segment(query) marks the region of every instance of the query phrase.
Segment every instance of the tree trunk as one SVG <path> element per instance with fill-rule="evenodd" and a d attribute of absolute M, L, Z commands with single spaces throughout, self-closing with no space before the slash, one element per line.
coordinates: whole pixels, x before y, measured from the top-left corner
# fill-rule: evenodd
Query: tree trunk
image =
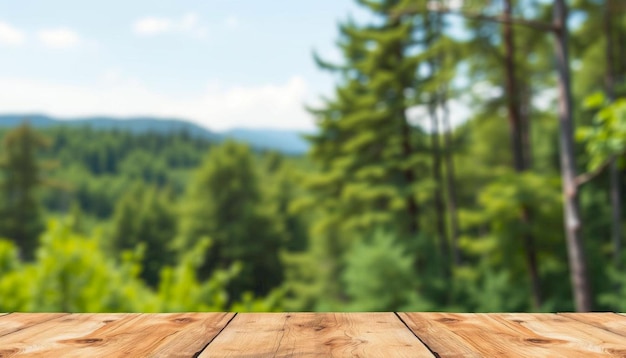
<path fill-rule="evenodd" d="M 532 305 L 535 310 L 540 310 L 542 303 L 542 294 L 540 276 L 538 269 L 538 266 L 534 236 L 530 232 L 526 231 L 523 235 L 523 244 L 526 256 L 525 259 L 530 280 L 532 296 Z M 522 206 L 521 221 L 526 228 L 529 229 L 532 218 L 532 211 L 526 206 Z"/>
<path fill-rule="evenodd" d="M 615 267 L 619 269 L 621 262 L 621 243 L 622 239 L 621 228 L 621 209 L 620 174 L 618 164 L 618 158 L 612 156 L 610 166 L 610 194 L 612 213 L 611 225 L 612 231 L 613 253 L 614 257 Z M 605 0 L 604 9 L 604 28 L 606 44 L 605 51 L 606 62 L 605 83 L 607 96 L 610 102 L 613 102 L 615 98 L 614 55 L 612 30 L 612 12 L 611 0 Z"/>
<path fill-rule="evenodd" d="M 419 206 L 412 190 L 408 190 L 407 196 L 405 198 L 406 207 L 408 219 L 408 233 L 414 238 L 419 231 Z M 402 149 L 403 157 L 406 159 L 410 158 L 413 154 L 413 149 L 411 143 L 411 128 L 403 113 L 402 134 Z M 407 168 L 403 172 L 406 187 L 412 186 L 415 181 L 415 174 L 411 168 Z"/>
<path fill-rule="evenodd" d="M 532 107 L 531 103 L 532 99 L 532 87 L 530 83 L 524 83 L 520 86 L 521 100 L 521 106 L 520 111 L 522 126 L 522 139 L 524 151 L 524 163 L 526 170 L 532 170 L 533 166 L 532 140 L 531 135 L 532 125 L 531 121 Z"/>
<path fill-rule="evenodd" d="M 523 143 L 522 132 L 523 130 L 522 125 L 519 87 L 517 87 L 515 64 L 515 50 L 513 24 L 506 22 L 503 25 L 503 32 L 505 51 L 506 90 L 507 94 L 507 104 L 509 120 L 509 127 L 512 147 L 513 161 L 513 167 L 517 172 L 521 172 L 525 170 L 525 165 Z M 512 19 L 512 0 L 505 0 L 504 15 L 505 19 Z"/>
<path fill-rule="evenodd" d="M 513 25 L 509 22 L 503 23 L 503 37 L 505 49 L 506 87 L 508 107 L 509 126 L 513 157 L 513 166 L 517 173 L 523 173 L 527 168 L 524 147 L 524 131 L 525 127 L 522 122 L 521 103 L 520 99 L 521 95 L 517 82 L 516 75 L 514 32 Z M 525 253 L 525 259 L 531 287 L 533 307 L 538 310 L 542 303 L 540 277 L 539 277 L 534 238 L 530 232 L 527 230 L 522 236 Z M 530 209 L 526 205 L 522 209 L 521 222 L 526 229 L 531 228 L 531 216 Z M 512 19 L 512 0 L 505 0 L 504 5 L 504 18 L 508 20 Z"/>
<path fill-rule="evenodd" d="M 613 101 L 615 96 L 614 89 L 615 84 L 614 71 L 614 59 L 613 38 L 611 6 L 611 0 L 605 0 L 604 9 L 604 34 L 606 42 L 605 50 L 606 64 L 605 79 L 606 93 L 610 101 Z"/>
<path fill-rule="evenodd" d="M 581 236 L 581 229 L 582 225 L 579 213 L 578 198 L 578 188 L 575 180 L 576 174 L 574 148 L 574 124 L 572 118 L 572 99 L 570 77 L 568 46 L 568 30 L 567 26 L 568 10 L 565 0 L 554 0 L 554 27 L 556 64 L 558 73 L 559 104 L 558 109 L 560 128 L 560 152 L 561 170 L 563 191 L 564 221 L 571 280 L 576 308 L 578 312 L 586 312 L 592 310 L 592 298 L 586 263 L 584 247 Z"/>
<path fill-rule="evenodd" d="M 435 184 L 434 199 L 436 229 L 439 237 L 439 243 L 441 254 L 443 261 L 443 271 L 446 278 L 451 278 L 450 263 L 451 265 L 449 242 L 446 234 L 445 213 L 445 208 L 442 190 L 442 179 L 441 150 L 439 130 L 439 119 L 437 111 L 440 100 L 440 92 L 437 88 L 432 93 L 428 106 L 428 110 L 432 128 L 431 139 L 433 179 Z M 435 18 L 431 21 L 427 21 L 427 37 L 426 45 L 428 49 L 431 45 L 431 42 L 437 40 L 441 33 L 443 27 L 441 15 L 436 13 L 426 14 Z M 439 72 L 442 61 L 440 52 L 429 61 L 431 81 L 438 81 L 436 76 Z"/>
<path fill-rule="evenodd" d="M 444 149 L 446 172 L 447 194 L 448 211 L 450 218 L 450 233 L 452 250 L 452 256 L 455 266 L 461 265 L 461 256 L 458 244 L 459 228 L 457 210 L 457 198 L 455 184 L 455 171 L 453 155 L 452 128 L 449 119 L 449 114 L 447 94 L 447 87 L 443 86 L 441 99 L 444 142 Z"/>
<path fill-rule="evenodd" d="M 442 178 L 441 155 L 438 117 L 437 112 L 437 107 L 436 102 L 429 104 L 429 114 L 432 126 L 431 139 L 433 174 L 433 179 L 436 185 L 434 193 L 434 202 L 436 217 L 436 228 L 439 236 L 439 240 L 441 255 L 444 261 L 444 272 L 447 278 L 450 276 L 449 263 L 449 248 L 445 225 L 445 210 L 442 192 Z"/>
<path fill-rule="evenodd" d="M 407 224 L 406 229 L 411 239 L 415 239 L 420 229 L 419 220 L 420 212 L 420 208 L 414 192 L 411 188 L 417 179 L 413 168 L 407 166 L 400 170 L 402 176 L 404 180 L 405 197 L 404 197 L 407 219 Z M 406 105 L 403 92 L 396 93 L 396 99 L 402 103 L 397 108 L 396 117 L 399 121 L 401 144 L 401 158 L 405 161 L 409 161 L 411 157 L 415 154 L 412 139 L 413 130 L 406 115 Z M 403 63 L 405 54 L 402 43 L 397 43 L 393 50 L 397 57 L 398 63 Z M 411 80 L 406 77 L 401 77 L 400 79 L 402 90 L 411 87 Z M 399 25 L 399 20 L 398 18 L 391 21 L 390 26 L 394 27 Z M 419 260 L 416 260 L 416 267 L 419 267 Z"/>
<path fill-rule="evenodd" d="M 621 232 L 621 204 L 620 171 L 618 165 L 618 158 L 614 157 L 611 162 L 610 167 L 610 193 L 612 209 L 612 233 L 614 262 L 616 270 L 621 270 L 622 261 L 621 256 L 622 237 Z"/>
<path fill-rule="evenodd" d="M 625 46 L 626 42 L 626 35 L 624 30 L 620 27 L 617 32 L 617 58 L 622 59 L 626 58 L 626 51 L 624 51 Z M 619 79 L 623 82 L 626 78 L 626 65 L 626 61 L 620 61 L 619 71 Z"/>

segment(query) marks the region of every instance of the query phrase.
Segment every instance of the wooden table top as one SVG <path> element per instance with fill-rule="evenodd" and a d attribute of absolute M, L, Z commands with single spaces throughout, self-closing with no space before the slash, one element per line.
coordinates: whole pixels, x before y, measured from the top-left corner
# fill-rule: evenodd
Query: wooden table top
<path fill-rule="evenodd" d="M 40 356 L 45 357 L 280 357 L 303 356 L 338 357 L 606 357 L 626 357 L 626 315 L 612 313 L 568 314 L 514 314 L 390 313 L 204 313 L 142 314 L 73 314 L 51 313 L 13 313 L 0 315 L 0 357 Z"/>

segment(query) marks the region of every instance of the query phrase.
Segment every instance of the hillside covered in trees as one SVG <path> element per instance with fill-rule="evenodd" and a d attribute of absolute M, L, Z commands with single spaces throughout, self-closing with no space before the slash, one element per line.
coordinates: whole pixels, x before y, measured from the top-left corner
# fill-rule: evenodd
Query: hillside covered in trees
<path fill-rule="evenodd" d="M 248 146 L 240 142 L 190 135 L 189 131 L 144 131 L 60 125 L 35 128 L 26 122 L 0 130 L 0 311 L 67 311 L 71 312 L 248 310 L 257 311 L 551 311 L 626 310 L 626 255 L 623 247 L 626 126 L 626 4 L 620 0 L 486 0 L 469 2 L 406 0 L 358 0 L 370 21 L 346 20 L 340 24 L 337 44 L 343 59 L 336 63 L 315 55 L 314 60 L 336 80 L 335 93 L 308 109 L 315 118 L 318 131 L 306 137 L 311 146 L 307 155 L 289 155 Z M 453 127 L 461 101 L 470 107 L 470 119 Z"/>

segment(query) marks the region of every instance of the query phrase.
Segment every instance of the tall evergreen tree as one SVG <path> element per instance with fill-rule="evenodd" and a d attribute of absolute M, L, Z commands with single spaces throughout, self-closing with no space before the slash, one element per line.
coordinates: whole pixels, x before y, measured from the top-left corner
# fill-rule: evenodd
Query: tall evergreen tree
<path fill-rule="evenodd" d="M 231 283 L 230 288 L 234 298 L 247 291 L 265 295 L 282 281 L 282 270 L 278 256 L 282 243 L 275 224 L 266 208 L 254 166 L 255 157 L 247 146 L 229 141 L 212 149 L 203 165 L 199 168 L 191 182 L 182 205 L 182 216 L 176 247 L 182 253 L 204 238 L 212 239 L 212 244 L 206 253 L 204 264 L 200 271 L 201 277 L 208 277 L 216 268 L 226 268 L 239 261 L 243 267 L 241 275 Z"/>
<path fill-rule="evenodd" d="M 427 53 L 432 53 L 427 62 L 428 74 L 429 91 L 422 91 L 428 98 L 427 108 L 431 126 L 431 146 L 430 150 L 432 155 L 432 175 L 434 188 L 433 201 L 435 212 L 436 233 L 439 239 L 439 248 L 442 256 L 446 258 L 445 261 L 452 262 L 449 258 L 450 252 L 445 222 L 445 210 L 443 196 L 443 181 L 440 136 L 439 110 L 442 98 L 440 81 L 438 74 L 442 69 L 442 61 L 441 50 L 432 45 L 441 40 L 443 27 L 442 14 L 426 12 L 424 15 L 424 34 L 425 38 L 423 44 Z M 450 265 L 446 265 L 444 270 L 448 278 L 450 275 Z"/>
<path fill-rule="evenodd" d="M 41 209 L 36 196 L 36 190 L 42 183 L 42 168 L 37 156 L 39 151 L 47 147 L 49 143 L 47 139 L 35 131 L 27 122 L 6 134 L 3 140 L 0 155 L 0 236 L 14 240 L 19 250 L 22 258 L 29 260 L 33 258 L 39 234 L 43 231 L 44 227 L 41 215 Z"/>
<path fill-rule="evenodd" d="M 155 187 L 144 188 L 140 187 L 135 187 L 122 198 L 117 203 L 113 219 L 113 230 L 111 238 L 111 245 L 115 252 L 119 252 L 123 250 L 133 250 L 141 245 L 143 252 L 142 264 L 143 268 L 141 276 L 148 284 L 155 288 L 158 283 L 161 270 L 167 265 L 174 264 L 171 246 L 176 234 L 176 220 L 172 204 L 172 197 L 167 192 L 159 193 Z"/>
<path fill-rule="evenodd" d="M 307 182 L 314 198 L 309 203 L 318 209 L 320 217 L 312 231 L 311 246 L 324 247 L 326 251 L 318 260 L 327 261 L 328 275 L 320 274 L 320 280 L 331 280 L 320 286 L 324 293 L 339 300 L 346 298 L 336 280 L 343 268 L 342 256 L 358 237 L 363 237 L 377 227 L 385 227 L 397 237 L 410 240 L 409 247 L 416 249 L 417 241 L 423 231 L 418 188 L 419 179 L 426 177 L 428 169 L 428 157 L 422 153 L 427 136 L 407 118 L 407 109 L 418 102 L 417 81 L 418 62 L 414 57 L 416 46 L 412 36 L 417 19 L 413 16 L 392 16 L 400 1 L 387 0 L 383 1 L 358 1 L 364 8 L 380 20 L 363 26 L 348 20 L 340 26 L 340 45 L 345 62 L 337 66 L 318 59 L 320 66 L 339 75 L 335 96 L 313 112 L 318 117 L 319 133 L 311 137 L 313 158 L 322 171 Z M 312 252 L 323 253 L 318 249 L 312 248 Z M 422 192 L 421 197 L 427 197 L 428 193 Z"/>

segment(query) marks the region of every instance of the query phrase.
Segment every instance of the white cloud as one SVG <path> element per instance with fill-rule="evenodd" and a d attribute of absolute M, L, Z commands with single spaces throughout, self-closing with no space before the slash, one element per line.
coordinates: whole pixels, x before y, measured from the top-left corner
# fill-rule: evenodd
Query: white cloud
<path fill-rule="evenodd" d="M 197 14 L 193 13 L 188 13 L 184 15 L 180 21 L 180 28 L 185 31 L 190 31 L 194 29 L 198 24 L 198 18 Z"/>
<path fill-rule="evenodd" d="M 240 22 L 238 18 L 234 16 L 230 16 L 225 19 L 225 24 L 228 28 L 235 29 L 239 27 L 240 26 Z"/>
<path fill-rule="evenodd" d="M 190 12 L 177 19 L 149 16 L 141 18 L 134 22 L 132 27 L 135 34 L 141 36 L 150 36 L 168 33 L 181 33 L 201 38 L 206 36 L 207 32 L 207 28 L 200 23 L 198 15 L 192 12 Z"/>
<path fill-rule="evenodd" d="M 9 113 L 42 113 L 64 117 L 73 117 L 95 115 L 106 115 L 122 117 L 150 115 L 150 116 L 183 118 L 215 130 L 220 130 L 237 127 L 255 127 L 309 130 L 313 128 L 313 118 L 302 108 L 308 89 L 304 79 L 296 76 L 281 84 L 271 84 L 256 86 L 237 86 L 227 87 L 209 83 L 206 89 L 200 93 L 183 97 L 176 97 L 157 92 L 144 86 L 138 80 L 126 79 L 118 70 L 110 70 L 103 74 L 101 83 L 91 86 L 77 86 L 16 78 L 0 78 L 0 112 Z"/>
<path fill-rule="evenodd" d="M 133 30 L 135 34 L 142 36 L 147 36 L 154 35 L 167 32 L 172 28 L 172 21 L 166 18 L 152 17 L 145 17 L 136 21 L 133 25 Z"/>
<path fill-rule="evenodd" d="M 454 128 L 466 122 L 469 118 L 471 114 L 471 111 L 469 107 L 463 100 L 455 99 L 451 99 L 448 103 L 449 118 L 448 119 L 451 127 Z M 409 108 L 406 112 L 407 119 L 414 125 L 417 125 L 427 132 L 432 132 L 433 128 L 432 122 L 428 110 L 427 106 L 422 105 Z M 439 131 L 444 132 L 443 121 L 443 110 L 439 107 L 437 111 Z"/>
<path fill-rule="evenodd" d="M 70 48 L 78 45 L 82 41 L 79 35 L 71 29 L 62 27 L 62 28 L 45 29 L 38 32 L 38 38 L 41 43 L 45 46 L 50 48 L 59 49 Z"/>
<path fill-rule="evenodd" d="M 25 42 L 25 35 L 18 29 L 14 27 L 7 23 L 0 21 L 0 44 L 17 46 Z"/>

